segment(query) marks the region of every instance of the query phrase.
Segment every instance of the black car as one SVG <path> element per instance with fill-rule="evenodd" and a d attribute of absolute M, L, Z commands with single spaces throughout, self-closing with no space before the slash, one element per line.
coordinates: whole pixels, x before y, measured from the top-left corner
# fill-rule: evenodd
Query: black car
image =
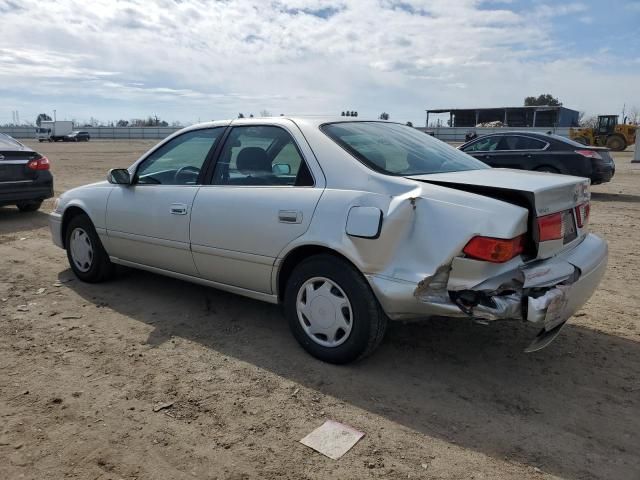
<path fill-rule="evenodd" d="M 586 146 L 561 136 L 541 133 L 519 132 L 500 132 L 479 137 L 461 145 L 459 149 L 493 167 L 521 169 L 565 174 L 590 178 L 592 184 L 597 184 L 609 182 L 615 173 L 615 164 L 607 148 Z"/>
<path fill-rule="evenodd" d="M 88 141 L 90 140 L 90 136 L 88 132 L 84 131 L 74 131 L 64 137 L 64 141 L 76 142 L 83 141 Z"/>
<path fill-rule="evenodd" d="M 53 177 L 50 171 L 50 164 L 48 159 L 9 136 L 0 133 L 0 206 L 15 205 L 23 212 L 28 212 L 38 210 L 44 200 L 53 196 Z"/>

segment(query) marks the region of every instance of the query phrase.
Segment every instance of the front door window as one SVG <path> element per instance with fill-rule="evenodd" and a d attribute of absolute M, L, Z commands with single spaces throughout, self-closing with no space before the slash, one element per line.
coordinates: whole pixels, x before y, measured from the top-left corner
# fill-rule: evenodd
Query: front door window
<path fill-rule="evenodd" d="M 155 151 L 144 160 L 137 169 L 135 183 L 139 184 L 166 185 L 197 185 L 201 170 L 207 157 L 212 150 L 217 140 L 223 132 L 223 127 L 190 131 L 171 140 Z"/>

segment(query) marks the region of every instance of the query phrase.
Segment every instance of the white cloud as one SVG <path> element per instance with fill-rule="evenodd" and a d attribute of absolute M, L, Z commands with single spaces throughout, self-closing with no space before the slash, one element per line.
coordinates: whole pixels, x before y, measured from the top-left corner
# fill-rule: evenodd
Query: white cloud
<path fill-rule="evenodd" d="M 555 41 L 551 22 L 539 19 L 575 15 L 588 22 L 588 9 L 583 3 L 541 4 L 530 12 L 517 13 L 510 10 L 510 0 L 315 0 L 153 1 L 67 0 L 47 3 L 44 16 L 42 0 L 0 0 L 3 27 L 0 54 L 0 99 L 7 109 L 44 109 L 53 104 L 70 116 L 115 119 L 156 113 L 169 119 L 223 118 L 264 109 L 291 114 L 336 113 L 347 108 L 375 117 L 381 111 L 391 112 L 392 118 L 420 123 L 425 108 L 471 105 L 520 104 L 524 96 L 548 91 L 560 97 L 568 106 L 595 112 L 602 86 L 627 81 L 626 74 L 603 71 L 589 63 L 577 62 Z M 616 102 L 632 90 L 623 86 L 608 94 Z"/>

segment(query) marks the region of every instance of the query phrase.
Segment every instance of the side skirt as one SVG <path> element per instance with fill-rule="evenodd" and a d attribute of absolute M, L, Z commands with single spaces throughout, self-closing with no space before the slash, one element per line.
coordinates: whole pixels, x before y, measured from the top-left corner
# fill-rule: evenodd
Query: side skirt
<path fill-rule="evenodd" d="M 120 259 L 116 257 L 110 256 L 111 262 L 128 267 L 144 270 L 151 272 L 210 287 L 262 301 L 273 304 L 279 304 L 278 295 L 268 294 L 208 280 L 192 276 L 137 263 Z"/>

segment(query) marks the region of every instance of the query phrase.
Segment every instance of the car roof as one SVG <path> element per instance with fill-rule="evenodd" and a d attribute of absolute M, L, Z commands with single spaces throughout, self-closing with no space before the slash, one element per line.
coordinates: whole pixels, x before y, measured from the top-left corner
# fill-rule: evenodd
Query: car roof
<path fill-rule="evenodd" d="M 327 123 L 346 122 L 374 122 L 405 125 L 398 122 L 394 122 L 377 119 L 320 115 L 312 115 L 306 116 L 303 115 L 299 116 L 284 116 L 239 118 L 198 123 L 187 127 L 189 129 L 204 128 L 225 125 L 232 125 L 237 124 L 248 125 L 252 124 L 277 123 L 286 120 L 299 124 L 304 124 L 308 126 L 319 126 Z"/>
<path fill-rule="evenodd" d="M 587 149 L 592 149 L 595 147 L 584 146 L 566 137 L 555 134 L 536 131 L 536 132 L 516 130 L 508 130 L 506 131 L 494 132 L 481 135 L 465 143 L 458 148 L 464 147 L 469 144 L 474 143 L 479 140 L 491 136 L 497 136 L 520 135 L 538 139 L 552 144 L 555 142 L 559 142 L 574 147 L 578 146 Z"/>
<path fill-rule="evenodd" d="M 2 133 L 0 133 L 0 150 L 9 151 L 33 151 L 32 149 L 24 145 L 10 136 Z"/>
<path fill-rule="evenodd" d="M 530 131 L 512 130 L 503 131 L 488 133 L 477 138 L 481 138 L 486 136 L 505 135 L 524 135 L 533 137 L 546 139 L 553 138 L 565 138 L 559 136 L 543 132 L 536 131 L 532 132 Z"/>

